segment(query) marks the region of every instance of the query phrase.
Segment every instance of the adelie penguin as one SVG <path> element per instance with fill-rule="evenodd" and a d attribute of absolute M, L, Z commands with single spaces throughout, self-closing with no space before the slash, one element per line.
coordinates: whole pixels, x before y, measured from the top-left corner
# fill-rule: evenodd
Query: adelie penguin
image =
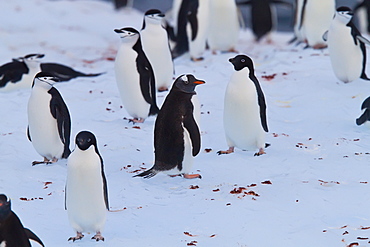
<path fill-rule="evenodd" d="M 356 119 L 356 123 L 357 125 L 361 125 L 369 121 L 370 121 L 370 96 L 363 101 L 363 102 L 361 106 L 361 110 L 363 110 L 363 111 L 362 115 L 358 118 Z"/>
<path fill-rule="evenodd" d="M 124 107 L 128 114 L 133 117 L 132 121 L 135 123 L 143 123 L 147 117 L 151 115 L 155 115 L 160 111 L 156 103 L 156 90 L 154 73 L 151 65 L 146 55 L 143 50 L 140 37 L 140 33 L 135 29 L 130 27 L 125 28 L 117 29 L 113 30 L 121 37 L 121 44 L 117 53 L 115 61 L 115 72 L 117 84 Z"/>
<path fill-rule="evenodd" d="M 366 49 L 365 44 L 370 44 L 368 40 L 362 36 L 352 21 L 353 13 L 349 7 L 339 7 L 336 12 L 335 16 L 328 31 L 324 34 L 323 39 L 327 40 L 330 59 L 334 73 L 338 79 L 346 83 L 353 81 L 359 78 L 367 80 L 370 80 L 365 73 L 366 69 Z"/>
<path fill-rule="evenodd" d="M 50 73 L 43 72 L 39 72 L 35 77 L 32 88 L 31 94 L 28 103 L 28 127 L 27 134 L 35 149 L 44 159 L 43 161 L 35 161 L 31 164 L 35 165 L 44 163 L 47 164 L 53 163 L 62 158 L 67 158 L 71 152 L 69 147 L 70 143 L 71 121 L 69 111 L 66 104 L 58 90 L 52 85 L 59 81 L 59 80 Z"/>
<path fill-rule="evenodd" d="M 238 55 L 235 57 L 228 60 L 233 64 L 235 70 L 227 86 L 224 101 L 224 112 L 223 117 L 226 140 L 229 147 L 228 151 L 219 151 L 218 154 L 228 154 L 234 152 L 234 148 L 237 147 L 244 150 L 253 150 L 258 149 L 257 156 L 265 153 L 264 151 L 265 145 L 265 132 L 268 132 L 266 112 L 266 104 L 264 95 L 261 87 L 254 73 L 253 61 L 247 55 Z"/>
<path fill-rule="evenodd" d="M 39 237 L 30 230 L 24 227 L 21 222 L 17 215 L 12 211 L 11 206 L 11 201 L 5 194 L 0 194 L 0 247 L 31 247 L 31 243 L 30 243 L 29 239 L 36 241 L 39 245 L 44 246 L 43 242 L 39 238 Z"/>
<path fill-rule="evenodd" d="M 73 241 L 82 239 L 84 237 L 83 232 L 89 232 L 91 231 L 97 233 L 91 238 L 97 241 L 101 240 L 104 241 L 104 238 L 101 234 L 105 224 L 106 218 L 106 213 L 109 208 L 107 182 L 104 171 L 103 160 L 99 152 L 96 138 L 94 134 L 88 131 L 82 131 L 77 134 L 75 142 L 76 146 L 74 150 L 68 158 L 67 167 L 67 172 L 65 204 L 68 215 L 69 221 L 71 225 L 77 233 L 77 235 L 68 239 Z"/>
<path fill-rule="evenodd" d="M 151 178 L 161 171 L 170 176 L 177 176 L 182 175 L 186 178 L 200 178 L 200 174 L 190 174 L 193 163 L 193 158 L 200 152 L 201 141 L 200 132 L 196 121 L 194 118 L 193 105 L 191 99 L 196 94 L 195 90 L 195 86 L 206 83 L 204 81 L 197 79 L 191 74 L 179 76 L 173 84 L 172 88 L 166 98 L 156 120 L 154 130 L 154 140 L 155 162 L 152 168 L 137 175 L 135 177 Z"/>
<path fill-rule="evenodd" d="M 151 9 L 146 12 L 144 16 L 143 26 L 141 32 L 140 31 L 143 49 L 152 66 L 155 78 L 156 87 L 158 91 L 167 91 L 169 86 L 172 85 L 174 68 L 167 32 L 163 25 L 165 15 L 160 11 L 156 9 Z"/>

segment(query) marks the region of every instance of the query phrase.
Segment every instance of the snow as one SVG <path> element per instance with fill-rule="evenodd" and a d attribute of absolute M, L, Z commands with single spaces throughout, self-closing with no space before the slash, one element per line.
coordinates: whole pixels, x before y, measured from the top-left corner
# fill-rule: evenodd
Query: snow
<path fill-rule="evenodd" d="M 368 247 L 368 240 L 356 239 L 370 237 L 370 200 L 368 196 L 370 181 L 369 129 L 365 126 L 356 126 L 355 119 L 361 114 L 360 105 L 368 95 L 370 85 L 361 79 L 345 84 L 336 79 L 332 70 L 327 50 L 317 51 L 287 44 L 292 33 L 273 33 L 273 44 L 254 43 L 250 31 L 242 31 L 237 48 L 240 52 L 251 56 L 256 66 L 256 74 L 264 91 L 267 103 L 269 132 L 265 138 L 270 145 L 263 156 L 253 157 L 254 152 L 237 149 L 233 154 L 217 156 L 217 150 L 227 150 L 222 121 L 224 91 L 234 69 L 227 59 L 236 55 L 228 53 L 213 55 L 207 50 L 204 61 L 193 63 L 187 54 L 175 60 L 176 75 L 190 72 L 207 83 L 196 88 L 203 109 L 201 109 L 202 151 L 195 159 L 194 172 L 200 172 L 203 178 L 199 180 L 186 180 L 179 177 L 173 178 L 160 174 L 148 180 L 132 177 L 136 171 L 153 165 L 153 128 L 155 117 L 150 117 L 143 124 L 133 125 L 123 118 L 129 118 L 122 105 L 116 85 L 114 73 L 114 58 L 120 42 L 113 29 L 128 26 L 140 28 L 143 14 L 134 10 L 123 10 L 116 12 L 110 3 L 96 1 L 75 1 L 15 0 L 2 2 L 0 13 L 0 64 L 8 62 L 13 58 L 36 52 L 45 53 L 44 61 L 62 63 L 84 72 L 107 72 L 99 77 L 78 79 L 56 85 L 68 105 L 72 120 L 72 144 L 76 134 L 82 130 L 90 130 L 97 136 L 100 152 L 104 159 L 111 207 L 103 234 L 105 242 L 94 242 L 87 233 L 82 240 L 71 243 L 66 240 L 75 234 L 69 224 L 64 205 L 64 191 L 66 176 L 66 159 L 52 165 L 31 166 L 31 161 L 41 159 L 26 137 L 28 90 L 1 94 L 0 165 L 0 193 L 4 193 L 12 199 L 12 207 L 25 226 L 35 232 L 47 246 L 169 246 L 231 246 L 235 247 L 304 246 L 345 246 L 355 242 Z M 162 103 L 167 93 L 158 93 L 158 103 Z M 34 199 L 27 201 L 19 198 Z M 229 193 L 234 190 L 239 194 Z"/>

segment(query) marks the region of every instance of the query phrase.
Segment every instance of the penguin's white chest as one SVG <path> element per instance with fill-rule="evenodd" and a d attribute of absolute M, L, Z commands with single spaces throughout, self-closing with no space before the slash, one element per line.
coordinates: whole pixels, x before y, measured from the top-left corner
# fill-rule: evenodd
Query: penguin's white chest
<path fill-rule="evenodd" d="M 64 145 L 61 140 L 59 135 L 57 123 L 56 119 L 52 115 L 50 111 L 50 104 L 51 96 L 45 89 L 35 86 L 32 90 L 30 98 L 28 104 L 28 115 L 29 133 L 31 137 L 32 143 L 35 149 L 40 155 L 49 159 L 57 158 L 57 159 L 61 158 L 64 149 Z"/>
<path fill-rule="evenodd" d="M 106 207 L 104 199 L 104 195 L 103 182 L 101 170 L 101 162 L 99 156 L 96 154 L 93 145 L 88 150 L 84 151 L 81 150 L 77 147 L 70 155 L 68 159 L 67 170 L 66 195 L 66 204 L 69 220 L 71 225 L 75 230 L 80 232 L 93 231 L 97 232 L 102 230 L 105 224 L 106 216 Z"/>
<path fill-rule="evenodd" d="M 249 79 L 248 70 L 244 69 L 243 70 L 234 72 L 228 85 L 226 90 L 224 102 L 224 126 L 226 137 L 229 147 L 236 147 L 247 150 L 252 150 L 263 147 L 265 135 L 261 122 L 256 88 L 253 82 Z"/>
<path fill-rule="evenodd" d="M 154 25 L 149 23 L 145 29 L 141 31 L 141 37 L 143 49 L 151 64 L 154 72 L 155 80 L 157 89 L 163 87 L 169 87 L 172 83 L 173 69 L 173 65 L 171 53 L 169 46 L 167 32 L 162 26 L 158 25 Z"/>
<path fill-rule="evenodd" d="M 7 245 L 6 246 L 6 241 L 2 241 L 0 244 L 0 247 L 6 247 Z"/>
<path fill-rule="evenodd" d="M 343 24 L 338 22 L 334 20 L 329 30 L 328 35 L 328 49 L 333 70 L 338 79 L 344 82 L 349 82 L 357 79 L 360 77 L 362 70 L 363 55 L 360 47 L 360 43 L 358 40 L 356 45 L 353 38 L 351 34 L 351 29 Z"/>
<path fill-rule="evenodd" d="M 144 118 L 148 117 L 149 109 L 150 105 L 146 102 L 142 94 L 140 86 L 140 77 L 139 73 L 137 69 L 136 59 L 138 54 L 130 46 L 129 48 L 126 44 L 122 44 L 118 51 L 115 62 L 115 68 L 116 80 L 117 84 L 124 107 L 128 113 L 130 115 L 135 118 Z"/>

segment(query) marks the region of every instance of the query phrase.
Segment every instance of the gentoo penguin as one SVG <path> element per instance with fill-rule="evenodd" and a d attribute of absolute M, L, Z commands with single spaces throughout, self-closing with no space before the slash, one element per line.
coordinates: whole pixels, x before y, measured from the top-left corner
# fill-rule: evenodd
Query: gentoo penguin
<path fill-rule="evenodd" d="M 358 118 L 356 119 L 356 123 L 357 125 L 361 125 L 368 121 L 370 121 L 370 97 L 367 97 L 363 102 L 361 106 L 361 110 L 363 110 L 363 114 Z"/>
<path fill-rule="evenodd" d="M 6 195 L 0 193 L 0 247 L 31 247 L 31 243 L 30 243 L 29 239 L 34 240 L 42 246 L 45 246 L 42 242 L 30 229 L 24 228 L 20 220 L 16 214 L 11 210 L 11 203 L 10 199 L 8 199 Z"/>
<path fill-rule="evenodd" d="M 251 24 L 253 33 L 257 42 L 261 40 L 264 36 L 268 36 L 276 24 L 275 25 L 276 19 L 274 15 L 274 9 L 272 9 L 272 4 L 284 4 L 290 6 L 292 6 L 288 3 L 283 1 L 277 0 L 249 0 L 247 1 L 239 2 L 238 5 L 246 5 L 246 4 L 251 6 Z M 267 41 L 271 42 L 270 36 Z"/>
<path fill-rule="evenodd" d="M 141 32 L 140 31 L 143 49 L 153 69 L 155 78 L 156 87 L 158 91 L 167 91 L 169 86 L 172 84 L 174 68 L 172 58 L 167 32 L 163 25 L 165 15 L 159 10 L 155 9 L 151 9 L 146 12 L 144 17 L 143 26 Z"/>
<path fill-rule="evenodd" d="M 235 57 L 228 60 L 233 64 L 235 71 L 230 80 L 227 86 L 224 101 L 224 126 L 227 143 L 230 148 L 226 151 L 219 151 L 218 154 L 226 154 L 234 152 L 234 146 L 245 150 L 249 150 L 258 148 L 260 150 L 255 155 L 259 155 L 264 154 L 265 140 L 265 132 L 268 132 L 266 113 L 266 105 L 264 95 L 260 85 L 254 73 L 253 61 L 247 55 L 238 55 Z"/>
<path fill-rule="evenodd" d="M 239 31 L 240 29 L 238 17 L 238 12 L 235 0 L 213 0 L 210 2 L 209 19 L 209 31 L 207 40 L 209 47 L 214 54 L 217 51 L 224 51 L 235 52 L 235 47 L 239 37 Z"/>
<path fill-rule="evenodd" d="M 71 121 L 68 109 L 60 93 L 53 85 L 55 83 L 59 80 L 50 73 L 40 72 L 35 77 L 30 97 L 28 103 L 28 129 L 27 134 L 35 149 L 44 159 L 44 161 L 33 161 L 33 165 L 45 163 L 48 164 L 55 162 L 61 158 L 67 158 L 71 152 L 69 147 L 70 141 Z"/>
<path fill-rule="evenodd" d="M 358 18 L 359 22 L 359 28 L 362 33 L 370 33 L 370 0 L 363 0 L 355 6 L 353 11 Z"/>
<path fill-rule="evenodd" d="M 304 0 L 302 8 L 302 14 L 301 28 L 306 40 L 308 47 L 312 47 L 314 49 L 320 49 L 328 47 L 326 43 L 322 38 L 323 34 L 328 30 L 335 14 L 335 0 L 324 0 L 326 1 L 318 0 Z"/>
<path fill-rule="evenodd" d="M 28 88 L 30 89 L 32 85 L 33 79 L 38 72 L 40 72 L 40 62 L 44 55 L 42 54 L 29 54 L 24 57 L 13 59 L 13 61 L 4 65 L 0 67 L 0 92 L 6 92 L 21 89 Z"/>
<path fill-rule="evenodd" d="M 142 46 L 139 32 L 135 29 L 130 27 L 118 29 L 113 30 L 120 36 L 122 42 L 117 53 L 115 61 L 115 72 L 117 85 L 119 90 L 124 107 L 128 113 L 134 118 L 130 121 L 141 123 L 150 115 L 155 115 L 158 113 L 159 109 L 156 103 L 156 93 L 154 72 L 150 63 L 142 48 Z"/>
<path fill-rule="evenodd" d="M 84 238 L 83 232 L 88 232 L 92 231 L 96 233 L 92 238 L 98 241 L 105 238 L 100 234 L 104 227 L 106 219 L 106 211 L 109 210 L 107 183 L 104 171 L 103 160 L 99 153 L 96 138 L 93 133 L 86 131 L 82 131 L 77 134 L 75 142 L 76 146 L 68 159 L 67 166 L 66 194 L 65 199 L 65 204 L 70 224 L 74 228 L 77 233 L 76 237 L 71 237 L 67 240 L 78 240 Z"/>
<path fill-rule="evenodd" d="M 327 40 L 330 59 L 334 73 L 338 79 L 346 83 L 361 78 L 366 80 L 370 80 L 366 75 L 365 71 L 366 67 L 366 50 L 365 43 L 370 45 L 370 42 L 362 36 L 352 21 L 353 14 L 349 7 L 339 7 L 328 31 L 325 33 L 323 38 Z"/>
<path fill-rule="evenodd" d="M 186 178 L 200 178 L 200 174 L 190 174 L 193 162 L 193 158 L 199 153 L 201 141 L 199 129 L 193 115 L 193 105 L 191 101 L 192 96 L 196 94 L 195 90 L 195 86 L 206 83 L 204 81 L 196 79 L 193 75 L 180 75 L 175 81 L 163 104 L 155 122 L 154 135 L 155 162 L 152 168 L 137 175 L 141 177 L 148 178 L 155 176 L 159 172 L 163 172 L 171 176 L 175 176 L 182 175 Z"/>

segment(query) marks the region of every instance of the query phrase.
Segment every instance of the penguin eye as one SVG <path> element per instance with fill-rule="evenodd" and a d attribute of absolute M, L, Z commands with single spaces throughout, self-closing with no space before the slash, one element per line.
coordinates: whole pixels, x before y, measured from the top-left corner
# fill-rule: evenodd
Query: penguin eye
<path fill-rule="evenodd" d="M 91 142 L 91 138 L 88 138 L 87 141 L 89 144 Z"/>
<path fill-rule="evenodd" d="M 241 62 L 244 63 L 245 61 L 245 59 L 241 59 Z"/>

